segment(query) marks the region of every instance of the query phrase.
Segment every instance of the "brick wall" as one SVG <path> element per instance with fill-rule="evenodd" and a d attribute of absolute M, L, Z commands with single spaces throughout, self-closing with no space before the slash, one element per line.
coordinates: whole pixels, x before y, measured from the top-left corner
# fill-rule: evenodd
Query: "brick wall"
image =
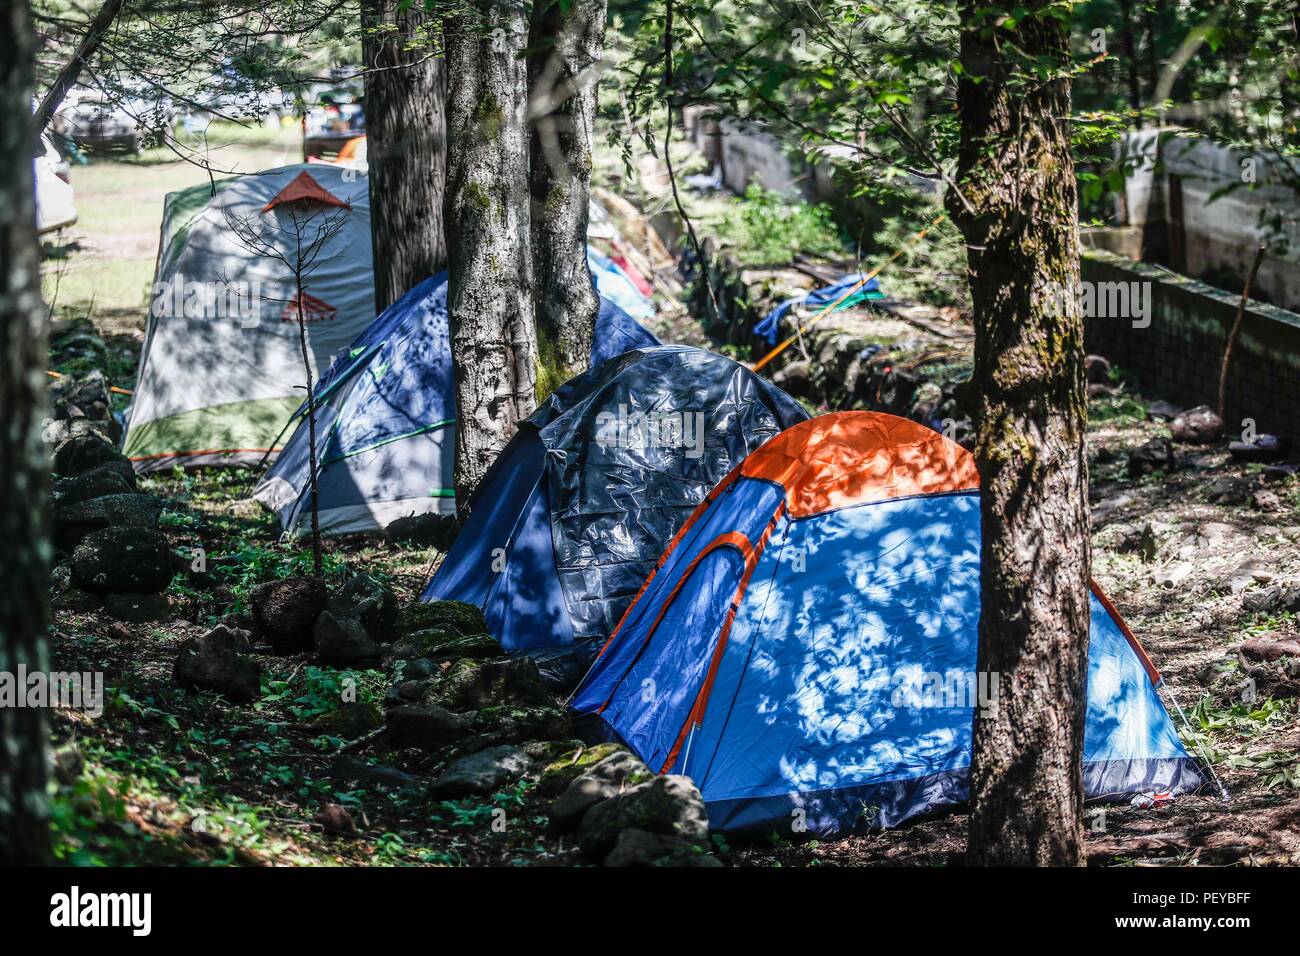
<path fill-rule="evenodd" d="M 1085 337 L 1088 350 L 1135 374 L 1148 398 L 1162 397 L 1180 405 L 1216 404 L 1222 356 L 1240 298 L 1194 280 L 1099 250 L 1084 251 L 1081 274 L 1085 282 L 1148 282 L 1152 301 L 1151 322 L 1148 328 L 1134 328 L 1129 318 L 1086 318 Z M 1234 350 L 1228 377 L 1226 411 L 1227 431 L 1237 432 L 1243 418 L 1254 418 L 1257 431 L 1283 434 L 1300 444 L 1300 315 L 1255 301 L 1249 302 Z"/>

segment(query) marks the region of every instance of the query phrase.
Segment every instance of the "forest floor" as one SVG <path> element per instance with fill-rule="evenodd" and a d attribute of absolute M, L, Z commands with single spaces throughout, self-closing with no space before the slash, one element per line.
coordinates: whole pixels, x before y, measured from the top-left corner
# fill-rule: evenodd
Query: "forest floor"
<path fill-rule="evenodd" d="M 340 687 L 355 686 L 357 702 L 378 709 L 389 681 L 383 671 L 340 671 L 313 663 L 310 656 L 253 655 L 264 670 L 260 698 L 244 706 L 176 688 L 171 671 L 180 643 L 243 609 L 255 584 L 308 567 L 301 543 L 283 541 L 275 519 L 249 498 L 257 474 L 247 469 L 146 477 L 140 487 L 167 500 L 161 523 L 176 551 L 202 546 L 214 584 L 203 590 L 179 575 L 169 589 L 170 615 L 158 624 L 124 624 L 99 611 L 57 610 L 54 623 L 53 669 L 103 672 L 106 688 L 103 714 L 57 711 L 54 727 L 59 782 L 53 805 L 60 857 L 68 863 L 557 865 L 581 862 L 572 840 L 547 831 L 547 806 L 529 778 L 489 797 L 434 801 L 423 790 L 436 764 L 409 751 L 349 747 L 330 718 L 342 710 Z M 1146 809 L 1123 805 L 1089 810 L 1088 853 L 1094 865 L 1300 864 L 1300 677 L 1285 661 L 1262 662 L 1238 653 L 1246 640 L 1280 642 L 1300 640 L 1300 620 L 1268 598 L 1281 585 L 1300 582 L 1300 480 L 1265 483 L 1260 466 L 1234 463 L 1223 446 L 1176 446 L 1175 468 L 1132 478 L 1124 468 L 1128 452 L 1169 430 L 1148 418 L 1146 399 L 1116 377 L 1116 395 L 1092 401 L 1088 436 L 1094 525 L 1094 573 L 1164 674 L 1167 693 L 1185 709 L 1195 736 L 1180 724 L 1190 751 L 1209 758 L 1231 797 L 1187 796 Z M 964 843 L 965 816 L 955 812 L 876 835 L 836 841 L 737 843 L 715 838 L 715 856 L 732 865 L 932 865 L 958 862 Z M 71 324 L 52 351 L 52 367 L 78 373 L 99 366 L 116 385 L 130 388 L 143 325 L 142 301 L 131 306 L 129 289 L 101 311 L 88 280 L 60 313 Z M 391 586 L 404 604 L 413 602 L 439 557 L 435 550 L 394 548 L 377 535 L 327 541 L 327 573 L 365 572 Z M 98 203 L 124 200 L 79 190 L 79 244 L 66 268 L 99 272 L 91 258 L 135 257 L 148 233 L 156 239 L 162 193 L 178 186 L 156 184 L 132 201 L 153 206 L 155 221 L 135 223 L 121 246 L 112 236 L 112 220 L 89 213 Z M 356 822 L 355 835 L 330 833 L 316 817 L 326 803 L 344 806 Z M 668 340 L 702 341 L 679 317 L 655 329 Z"/>

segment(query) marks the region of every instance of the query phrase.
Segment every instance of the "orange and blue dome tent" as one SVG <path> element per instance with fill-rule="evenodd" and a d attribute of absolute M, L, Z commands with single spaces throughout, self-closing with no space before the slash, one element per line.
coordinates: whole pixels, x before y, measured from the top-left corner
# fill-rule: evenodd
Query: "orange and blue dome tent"
<path fill-rule="evenodd" d="M 977 469 L 969 452 L 925 426 L 887 414 L 845 411 L 790 426 L 745 459 L 708 495 L 675 536 L 578 688 L 571 706 L 601 722 L 605 734 L 622 740 L 656 772 L 686 774 L 700 787 L 714 831 L 831 836 L 884 828 L 967 799 L 973 717 L 977 706 L 996 706 L 996 683 L 975 673 L 980 605 L 980 512 Z M 1157 693 L 1160 675 L 1108 600 L 1093 586 L 1084 765 L 1085 794 L 1110 800 L 1194 791 L 1207 782 L 1179 739 Z"/>

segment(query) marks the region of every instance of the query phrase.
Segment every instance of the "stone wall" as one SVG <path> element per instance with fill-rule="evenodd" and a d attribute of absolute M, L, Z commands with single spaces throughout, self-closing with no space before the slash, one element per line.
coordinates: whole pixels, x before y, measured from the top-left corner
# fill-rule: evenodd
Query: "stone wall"
<path fill-rule="evenodd" d="M 1217 403 L 1218 380 L 1227 337 L 1235 317 L 1240 297 L 1159 268 L 1095 249 L 1084 251 L 1081 274 L 1085 283 L 1145 282 L 1151 302 L 1150 326 L 1136 328 L 1131 318 L 1091 318 L 1086 321 L 1086 347 L 1136 375 L 1148 398 L 1162 397 L 1185 406 Z M 1300 440 L 1300 315 L 1252 300 L 1247 307 L 1232 357 L 1227 384 L 1226 430 L 1236 432 L 1244 418 L 1254 418 L 1257 431 L 1286 434 L 1293 441 Z"/>

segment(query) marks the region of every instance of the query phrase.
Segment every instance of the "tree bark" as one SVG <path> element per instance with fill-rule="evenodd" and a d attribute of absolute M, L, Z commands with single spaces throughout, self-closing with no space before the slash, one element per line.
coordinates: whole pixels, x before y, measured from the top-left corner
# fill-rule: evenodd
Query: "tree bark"
<path fill-rule="evenodd" d="M 400 12 L 396 0 L 362 0 L 363 50 L 365 62 L 365 104 L 376 308 L 380 313 L 412 287 L 446 267 L 447 253 L 443 229 L 443 206 L 446 164 L 445 73 L 441 57 L 436 57 L 428 32 L 431 22 L 419 2 Z"/>
<path fill-rule="evenodd" d="M 457 405 L 455 488 L 459 514 L 467 515 L 470 495 L 523 419 L 534 409 L 537 355 L 529 233 L 527 78 L 524 51 L 528 25 L 524 5 L 516 0 L 473 0 L 447 20 L 445 31 L 448 143 L 446 210 L 449 262 L 448 304 Z"/>
<path fill-rule="evenodd" d="M 1081 766 L 1087 665 L 1090 548 L 1084 432 L 1086 413 L 1081 319 L 1077 296 L 1079 277 L 1076 196 L 1069 128 L 1068 36 L 1063 23 L 1047 14 L 1048 0 L 1034 0 L 1013 30 L 989 28 L 993 18 L 1012 11 L 1010 2 L 989 6 L 963 0 L 958 104 L 961 135 L 957 181 L 966 202 L 950 192 L 947 205 L 965 237 L 976 330 L 974 384 L 978 396 L 976 460 L 981 479 L 981 609 L 977 670 L 999 678 L 996 706 L 976 713 L 973 735 L 969 859 L 973 864 L 1080 865 L 1083 859 Z M 1016 56 L 1050 65 L 1058 79 L 1037 78 Z"/>
<path fill-rule="evenodd" d="M 14 676 L 21 665 L 29 672 L 48 672 L 49 561 L 50 547 L 45 531 L 50 467 L 41 436 L 47 401 L 45 384 L 46 332 L 40 293 L 33 173 L 37 128 L 32 120 L 33 34 L 26 2 L 5 3 L 0 18 L 0 110 L 7 119 L 0 131 L 0 403 L 0 533 L 6 543 L 4 574 L 0 578 L 0 669 Z M 48 803 L 46 793 L 46 712 L 42 707 L 0 707 L 0 865 L 43 864 L 49 856 Z"/>
<path fill-rule="evenodd" d="M 539 401 L 570 377 L 588 369 L 599 303 L 588 267 L 586 249 L 598 73 L 602 54 L 607 0 L 535 0 L 529 37 L 530 159 L 531 225 L 539 363 L 537 388 Z"/>

